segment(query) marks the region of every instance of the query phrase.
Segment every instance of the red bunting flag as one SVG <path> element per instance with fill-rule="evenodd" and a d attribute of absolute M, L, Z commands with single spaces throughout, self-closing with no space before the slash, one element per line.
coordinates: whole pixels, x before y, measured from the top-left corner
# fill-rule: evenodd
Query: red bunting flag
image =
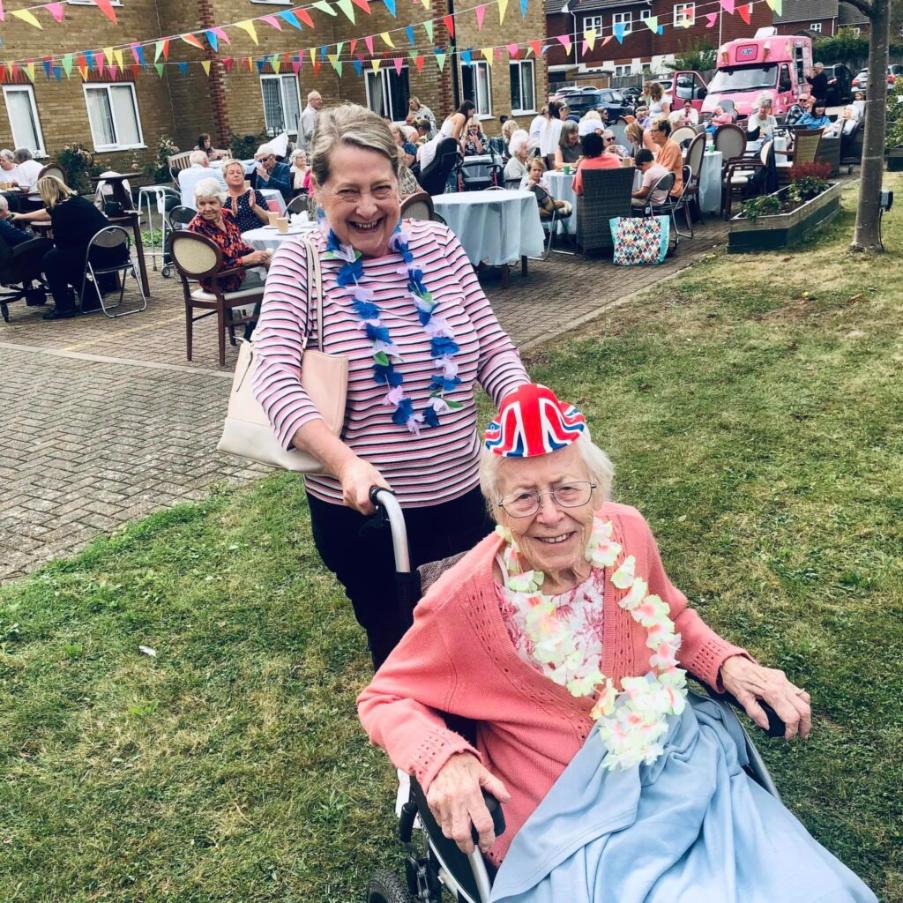
<path fill-rule="evenodd" d="M 294 8 L 295 16 L 311 29 L 315 27 L 312 19 L 308 11 L 303 8 Z"/>
<path fill-rule="evenodd" d="M 416 68 L 417 68 L 418 74 L 422 73 L 423 68 L 425 60 L 424 55 L 417 55 L 414 60 Z"/>
<path fill-rule="evenodd" d="M 299 59 L 291 63 L 291 66 L 293 74 L 298 75 L 301 69 L 301 64 L 300 60 L 300 56 Z"/>
<path fill-rule="evenodd" d="M 222 64 L 226 73 L 231 73 L 233 67 L 234 61 L 232 57 L 226 57 L 221 59 Z"/>
<path fill-rule="evenodd" d="M 745 4 L 737 8 L 736 10 L 745 24 L 749 25 L 751 23 L 752 7 L 752 3 Z"/>
<path fill-rule="evenodd" d="M 318 74 L 320 70 L 322 64 L 320 60 L 318 59 L 317 59 L 313 62 L 315 74 Z"/>
<path fill-rule="evenodd" d="M 476 7 L 475 11 L 478 30 L 482 30 L 486 11 L 486 6 L 481 4 Z"/>
<path fill-rule="evenodd" d="M 349 57 L 353 57 L 358 41 L 356 38 L 351 38 L 349 46 Z"/>
<path fill-rule="evenodd" d="M 133 79 L 137 79 L 141 72 L 142 67 L 138 63 L 133 63 L 130 67 L 131 74 Z"/>
<path fill-rule="evenodd" d="M 112 5 L 111 0 L 94 0 L 95 5 L 99 8 L 108 19 L 115 24 L 117 24 L 117 19 L 115 10 Z"/>
<path fill-rule="evenodd" d="M 370 15 L 371 11 L 368 0 L 352 0 L 352 2 L 366 13 Z"/>
<path fill-rule="evenodd" d="M 543 42 L 538 39 L 534 39 L 529 42 L 535 56 L 535 57 L 539 58 L 542 54 Z"/>
<path fill-rule="evenodd" d="M 204 46 L 194 33 L 186 33 L 179 36 L 186 43 L 199 49 L 204 49 Z"/>
<path fill-rule="evenodd" d="M 454 17 L 451 15 L 443 16 L 443 22 L 447 30 L 450 37 L 454 38 L 455 32 L 455 28 Z"/>

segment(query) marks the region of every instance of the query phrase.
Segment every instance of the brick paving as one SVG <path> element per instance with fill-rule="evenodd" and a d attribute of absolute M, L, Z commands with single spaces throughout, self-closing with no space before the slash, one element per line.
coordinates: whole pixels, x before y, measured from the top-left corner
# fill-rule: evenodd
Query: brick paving
<path fill-rule="evenodd" d="M 195 325 L 195 361 L 185 361 L 184 313 L 179 282 L 151 271 L 151 299 L 145 312 L 113 321 L 96 314 L 63 321 L 43 322 L 41 308 L 27 308 L 20 302 L 11 305 L 11 323 L 0 323 L 0 378 L 5 392 L 0 418 L 0 582 L 26 573 L 45 561 L 76 552 L 96 536 L 113 531 L 123 523 L 181 501 L 202 498 L 216 482 L 241 483 L 265 473 L 266 468 L 217 453 L 215 446 L 221 429 L 236 351 L 227 347 L 227 368 L 217 367 L 215 331 L 209 319 Z M 508 288 L 502 288 L 497 271 L 481 277 L 500 320 L 521 348 L 529 348 L 574 328 L 678 271 L 725 240 L 724 223 L 709 219 L 693 241 L 682 240 L 678 254 L 660 267 L 625 271 L 601 260 L 555 254 L 547 261 L 530 261 L 528 277 L 512 272 Z"/>

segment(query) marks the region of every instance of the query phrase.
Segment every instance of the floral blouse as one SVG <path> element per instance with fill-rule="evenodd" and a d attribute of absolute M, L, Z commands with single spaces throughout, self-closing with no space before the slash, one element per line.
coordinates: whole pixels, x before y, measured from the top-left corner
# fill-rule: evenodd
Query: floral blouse
<path fill-rule="evenodd" d="M 254 252 L 254 248 L 245 243 L 237 225 L 230 212 L 224 208 L 223 212 L 224 230 L 197 214 L 188 226 L 189 231 L 205 236 L 218 245 L 221 250 L 223 258 L 222 269 L 229 269 L 239 266 L 241 258 Z M 243 271 L 219 280 L 219 287 L 225 292 L 238 290 L 245 275 Z M 200 284 L 205 290 L 210 291 L 212 286 L 212 279 L 201 279 Z"/>
<path fill-rule="evenodd" d="M 521 659 L 557 684 L 564 686 L 573 678 L 579 678 L 601 670 L 602 658 L 602 629 L 604 594 L 604 569 L 594 568 L 585 582 L 563 594 L 554 596 L 516 592 L 500 585 L 496 587 L 502 616 L 507 632 Z M 546 627 L 547 632 L 561 632 L 574 638 L 579 657 L 557 669 L 537 656 L 533 641 L 529 638 L 526 623 L 532 608 L 542 599 L 551 600 L 554 606 L 553 622 Z"/>
<path fill-rule="evenodd" d="M 237 198 L 237 212 L 235 199 L 231 197 L 228 198 L 225 208 L 231 212 L 240 232 L 244 232 L 252 229 L 259 228 L 264 225 L 252 208 L 251 204 L 252 196 L 254 197 L 254 203 L 266 211 L 267 206 L 263 195 L 254 189 L 250 189 Z"/>

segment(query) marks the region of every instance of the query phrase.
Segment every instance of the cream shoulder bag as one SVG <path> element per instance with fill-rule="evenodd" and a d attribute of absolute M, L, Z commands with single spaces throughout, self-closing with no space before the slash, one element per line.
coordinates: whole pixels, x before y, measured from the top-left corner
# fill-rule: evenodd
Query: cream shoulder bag
<path fill-rule="evenodd" d="M 223 433 L 218 445 L 218 450 L 284 469 L 309 473 L 323 472 L 322 463 L 308 453 L 294 448 L 282 448 L 262 407 L 252 393 L 252 385 L 259 357 L 252 341 L 242 342 L 232 385 Z M 316 349 L 306 350 L 307 336 L 302 353 L 301 384 L 321 414 L 332 434 L 339 435 L 343 426 L 347 396 L 348 362 L 345 356 L 331 355 Z M 303 240 L 307 255 L 308 291 L 309 308 L 316 302 L 317 333 L 320 350 L 323 346 L 323 293 L 321 268 L 317 248 L 309 241 Z"/>

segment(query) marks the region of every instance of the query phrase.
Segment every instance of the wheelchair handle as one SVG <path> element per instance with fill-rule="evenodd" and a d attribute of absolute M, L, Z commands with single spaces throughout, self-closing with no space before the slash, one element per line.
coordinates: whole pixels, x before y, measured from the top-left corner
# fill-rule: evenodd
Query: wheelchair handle
<path fill-rule="evenodd" d="M 497 799 L 489 792 L 483 790 L 482 795 L 493 822 L 493 831 L 496 838 L 500 837 L 506 829 L 506 825 L 501 805 Z M 476 845 L 479 841 L 479 836 L 475 828 L 472 827 L 472 839 Z"/>
<path fill-rule="evenodd" d="M 411 573 L 411 568 L 406 526 L 402 510 L 394 494 L 383 487 L 373 486 L 369 492 L 370 499 L 377 509 L 384 512 L 390 525 L 395 563 L 396 573 Z"/>
<path fill-rule="evenodd" d="M 785 736 L 786 725 L 773 708 L 765 701 L 757 698 L 758 703 L 765 713 L 768 720 L 768 728 L 766 732 L 767 736 L 774 738 Z M 744 708 L 734 696 L 728 692 L 716 695 L 737 709 L 745 712 Z"/>

